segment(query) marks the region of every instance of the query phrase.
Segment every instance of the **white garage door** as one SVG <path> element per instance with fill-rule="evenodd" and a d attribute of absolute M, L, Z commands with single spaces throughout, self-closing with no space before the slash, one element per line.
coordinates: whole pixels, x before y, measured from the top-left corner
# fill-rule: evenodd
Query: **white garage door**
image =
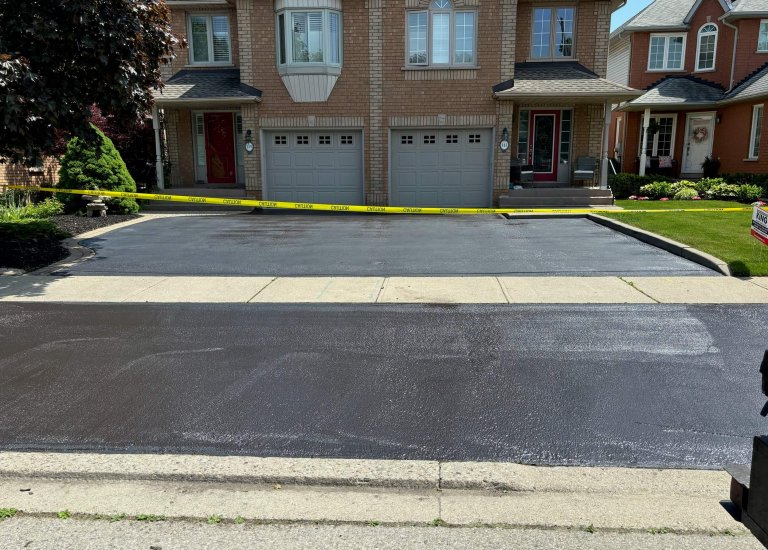
<path fill-rule="evenodd" d="M 488 207 L 491 203 L 491 162 L 492 133 L 490 129 L 467 130 L 463 129 L 442 129 L 438 130 L 397 130 L 392 132 L 391 161 L 391 204 L 401 206 L 481 207 Z"/>
<path fill-rule="evenodd" d="M 271 131 L 265 133 L 266 189 L 266 200 L 300 202 L 353 204 L 363 204 L 362 135 L 360 131 L 313 130 L 309 131 Z"/>

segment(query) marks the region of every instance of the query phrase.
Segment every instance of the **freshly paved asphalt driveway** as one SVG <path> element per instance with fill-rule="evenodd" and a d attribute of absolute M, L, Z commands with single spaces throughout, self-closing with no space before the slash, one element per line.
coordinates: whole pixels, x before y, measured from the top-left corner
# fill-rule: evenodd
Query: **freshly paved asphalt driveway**
<path fill-rule="evenodd" d="M 765 432 L 758 368 L 766 345 L 764 325 L 768 306 L 689 306 L 653 305 L 589 306 L 297 306 L 0 304 L 0 449 L 24 449 L 200 452 L 276 456 L 491 460 L 546 464 L 669 466 L 718 468 L 729 462 L 749 462 L 752 435 Z"/>
<path fill-rule="evenodd" d="M 584 219 L 551 219 L 509 220 L 494 216 L 470 217 L 450 217 L 278 215 L 244 215 L 177 217 L 153 220 L 116 230 L 101 237 L 87 240 L 85 244 L 97 251 L 96 257 L 69 270 L 76 274 L 257 275 L 277 276 L 332 275 L 338 276 L 503 274 L 580 275 L 618 274 L 623 275 L 715 275 L 710 270 Z"/>

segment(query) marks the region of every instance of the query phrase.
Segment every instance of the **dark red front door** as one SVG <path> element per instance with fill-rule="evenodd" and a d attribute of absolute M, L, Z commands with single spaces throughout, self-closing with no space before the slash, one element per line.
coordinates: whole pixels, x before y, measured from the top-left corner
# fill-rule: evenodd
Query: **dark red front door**
<path fill-rule="evenodd" d="M 207 183 L 222 184 L 236 184 L 236 167 L 233 113 L 204 113 L 207 173 Z"/>
<path fill-rule="evenodd" d="M 533 165 L 534 181 L 557 181 L 558 156 L 560 121 L 560 111 L 530 111 L 530 142 L 530 154 L 529 163 Z"/>

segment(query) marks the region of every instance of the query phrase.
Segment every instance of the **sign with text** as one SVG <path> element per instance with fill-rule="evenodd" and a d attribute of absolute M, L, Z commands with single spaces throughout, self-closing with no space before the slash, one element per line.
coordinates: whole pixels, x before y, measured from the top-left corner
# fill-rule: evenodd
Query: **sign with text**
<path fill-rule="evenodd" d="M 764 210 L 760 206 L 755 206 L 753 210 L 752 224 L 751 229 L 751 234 L 756 238 L 768 246 L 768 211 Z"/>

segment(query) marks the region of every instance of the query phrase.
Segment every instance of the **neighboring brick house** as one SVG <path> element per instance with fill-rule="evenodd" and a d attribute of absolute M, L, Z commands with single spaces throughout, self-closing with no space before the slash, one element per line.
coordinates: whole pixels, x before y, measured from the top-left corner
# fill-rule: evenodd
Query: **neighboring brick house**
<path fill-rule="evenodd" d="M 573 160 L 584 155 L 600 159 L 608 153 L 607 129 L 611 104 L 638 96 L 640 92 L 605 80 L 611 13 L 621 4 L 620 0 L 551 1 L 529 0 L 169 0 L 175 31 L 189 43 L 167 70 L 165 89 L 157 96 L 158 135 L 164 142 L 171 167 L 166 177 L 171 188 L 242 188 L 248 196 L 272 200 L 381 205 L 489 206 L 508 190 L 513 156 L 534 167 L 534 185 L 570 186 Z"/>
<path fill-rule="evenodd" d="M 617 82 L 646 91 L 642 96 L 618 106 L 614 113 L 609 139 L 623 171 L 639 173 L 664 173 L 684 177 L 701 177 L 704 158 L 720 158 L 720 173 L 768 173 L 768 139 L 762 138 L 768 115 L 765 105 L 768 100 L 768 0 L 741 0 L 731 3 L 726 0 L 656 0 L 650 5 L 611 34 L 608 77 Z M 650 126 L 651 131 L 643 132 L 643 126 Z"/>

